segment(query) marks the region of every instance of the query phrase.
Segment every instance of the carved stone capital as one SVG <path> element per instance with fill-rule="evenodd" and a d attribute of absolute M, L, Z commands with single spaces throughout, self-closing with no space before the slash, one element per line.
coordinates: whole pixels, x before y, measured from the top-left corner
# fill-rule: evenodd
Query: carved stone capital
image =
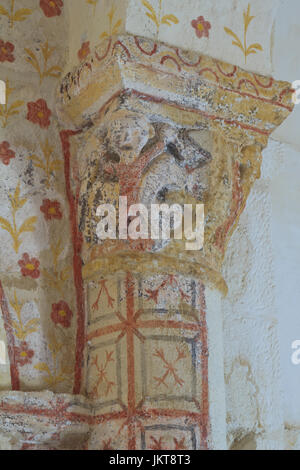
<path fill-rule="evenodd" d="M 172 450 L 226 449 L 226 413 L 222 339 L 221 292 L 226 292 L 226 284 L 220 273 L 226 246 L 243 209 L 254 181 L 260 176 L 261 154 L 271 133 L 292 111 L 290 84 L 250 73 L 211 58 L 132 36 L 107 38 L 84 62 L 65 77 L 59 90 L 58 111 L 65 128 L 61 133 L 67 194 L 72 228 L 74 282 L 76 286 L 76 359 L 73 395 L 55 395 L 49 392 L 3 392 L 0 396 L 0 428 L 7 446 L 13 449 L 165 449 Z M 205 237 L 202 251 L 186 251 L 185 240 L 99 240 L 96 232 L 97 208 L 101 203 L 112 204 L 117 210 L 120 196 L 127 196 L 128 204 L 141 203 L 147 206 L 153 203 L 205 204 Z"/>
<path fill-rule="evenodd" d="M 86 61 L 66 76 L 61 85 L 59 96 L 59 114 L 66 125 L 70 123 L 83 132 L 77 137 L 77 163 L 73 165 L 80 188 L 78 212 L 79 226 L 84 238 L 83 257 L 84 261 L 83 278 L 91 279 L 101 273 L 118 271 L 121 266 L 125 269 L 190 273 L 226 292 L 226 285 L 219 273 L 227 243 L 244 207 L 251 187 L 260 174 L 261 152 L 266 145 L 270 134 L 288 115 L 292 109 L 290 84 L 257 75 L 208 57 L 137 37 L 123 36 L 105 40 Z M 126 195 L 129 203 L 205 203 L 205 239 L 203 251 L 186 252 L 182 244 L 174 240 L 164 245 L 115 241 L 99 243 L 95 231 L 97 206 L 101 203 L 112 203 L 117 207 L 120 195 Z"/>

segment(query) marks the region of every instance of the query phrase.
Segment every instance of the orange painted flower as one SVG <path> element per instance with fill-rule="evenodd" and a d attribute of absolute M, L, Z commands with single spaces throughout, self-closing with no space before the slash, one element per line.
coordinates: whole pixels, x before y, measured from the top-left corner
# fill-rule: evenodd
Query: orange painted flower
<path fill-rule="evenodd" d="M 50 124 L 50 121 L 51 111 L 48 107 L 46 102 L 44 99 L 40 99 L 35 102 L 29 102 L 27 105 L 28 108 L 27 119 L 32 122 L 39 125 L 42 128 L 48 128 Z"/>
<path fill-rule="evenodd" d="M 30 349 L 27 343 L 28 342 L 23 341 L 20 345 L 20 347 L 15 347 L 14 351 L 15 351 L 15 362 L 21 366 L 23 366 L 27 364 L 31 364 L 31 360 L 34 355 L 34 351 Z"/>
<path fill-rule="evenodd" d="M 59 324 L 66 328 L 69 328 L 71 324 L 71 321 L 73 314 L 67 303 L 64 301 L 60 301 L 60 302 L 56 304 L 52 304 L 52 308 L 51 317 L 52 321 L 56 324 Z"/>
<path fill-rule="evenodd" d="M 15 158 L 15 152 L 10 149 L 10 145 L 7 141 L 3 141 L 0 145 L 0 160 L 2 160 L 2 163 L 6 165 L 7 165 L 10 163 L 10 159 Z"/>
<path fill-rule="evenodd" d="M 63 4 L 63 0 L 40 0 L 40 6 L 44 12 L 45 16 L 49 17 L 60 16 L 62 11 Z"/>
<path fill-rule="evenodd" d="M 24 253 L 21 260 L 18 261 L 19 267 L 20 265 L 22 275 L 25 277 L 30 277 L 34 279 L 37 279 L 40 275 L 39 267 L 40 263 L 37 258 L 29 258 L 29 257 L 28 253 Z"/>
<path fill-rule="evenodd" d="M 90 53 L 90 42 L 88 41 L 83 43 L 79 51 L 78 52 L 78 56 L 80 60 L 84 60 Z"/>
<path fill-rule="evenodd" d="M 209 30 L 211 29 L 211 25 L 207 20 L 206 22 L 203 16 L 200 16 L 196 19 L 191 21 L 191 24 L 194 29 L 195 27 L 196 34 L 198 38 L 202 38 L 203 36 L 208 38 L 209 36 Z"/>
<path fill-rule="evenodd" d="M 0 39 L 0 62 L 6 62 L 4 61 L 13 62 L 15 61 L 15 57 L 13 56 L 14 46 L 11 42 L 4 42 L 4 41 Z"/>
<path fill-rule="evenodd" d="M 62 213 L 60 207 L 60 203 L 57 201 L 52 201 L 48 199 L 44 199 L 43 202 L 42 206 L 40 206 L 40 210 L 44 213 L 44 216 L 46 220 L 58 219 L 58 220 L 62 218 Z"/>

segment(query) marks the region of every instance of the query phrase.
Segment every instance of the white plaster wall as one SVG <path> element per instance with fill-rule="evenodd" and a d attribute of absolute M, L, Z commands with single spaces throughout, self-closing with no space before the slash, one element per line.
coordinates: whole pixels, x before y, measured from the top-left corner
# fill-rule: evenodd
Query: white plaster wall
<path fill-rule="evenodd" d="M 300 318 L 299 314 L 300 296 L 300 253 L 299 249 L 300 231 L 300 214 L 298 204 L 300 193 L 300 153 L 289 145 L 271 140 L 263 155 L 262 176 L 255 184 L 237 228 L 230 242 L 224 264 L 224 275 L 229 287 L 228 297 L 223 301 L 225 366 L 227 421 L 228 445 L 237 440 L 242 442 L 248 439 L 250 443 L 254 440 L 257 449 L 299 448 L 300 410 L 300 366 L 293 365 L 291 361 L 291 343 L 300 337 Z"/>
<path fill-rule="evenodd" d="M 300 427 L 300 366 L 293 365 L 291 359 L 292 350 L 291 343 L 295 340 L 300 339 L 300 237 L 300 212 L 299 207 L 300 197 L 300 152 L 287 145 L 281 145 L 277 169 L 272 179 L 271 188 L 272 211 L 271 228 L 272 241 L 274 250 L 274 271 L 276 306 L 279 313 L 279 326 L 280 352 L 282 371 L 282 383 L 284 394 L 284 418 L 287 425 Z"/>
<path fill-rule="evenodd" d="M 229 446 L 235 441 L 250 438 L 252 433 L 260 436 L 260 442 L 255 438 L 257 448 L 283 448 L 283 416 L 281 390 L 279 345 L 278 336 L 278 314 L 275 300 L 273 254 L 271 239 L 271 215 L 272 205 L 270 188 L 271 184 L 274 158 L 280 150 L 280 144 L 271 142 L 264 154 L 261 179 L 257 180 L 250 195 L 244 212 L 228 247 L 223 269 L 223 273 L 229 288 L 228 297 L 223 301 L 224 329 L 225 378 L 227 386 L 226 398 L 228 442 Z"/>
<path fill-rule="evenodd" d="M 299 45 L 300 37 L 300 4 L 299 0 L 281 0 L 277 12 L 273 35 L 272 62 L 272 75 L 277 79 L 290 81 L 291 83 L 296 80 L 300 80 L 300 49 Z M 300 150 L 300 107 L 298 104 L 292 113 L 287 119 L 275 132 L 273 136 L 276 140 L 296 145 Z"/>
<path fill-rule="evenodd" d="M 128 32 L 154 38 L 184 48 L 197 51 L 256 72 L 262 73 L 266 75 L 271 73 L 272 31 L 280 0 L 201 0 L 162 0 L 162 16 L 166 14 L 174 14 L 180 22 L 173 26 L 161 25 L 158 35 L 154 23 L 145 17 L 145 8 L 140 0 L 129 0 L 126 28 Z M 246 64 L 242 52 L 236 47 L 232 47 L 232 38 L 225 33 L 224 27 L 228 27 L 243 40 L 243 13 L 246 9 L 250 3 L 250 13 L 256 17 L 249 29 L 248 44 L 260 42 L 263 46 L 263 50 L 258 54 L 249 55 Z M 199 39 L 191 25 L 191 21 L 201 15 L 212 24 L 208 39 L 204 38 Z M 159 9 L 159 0 L 149 1 L 157 13 Z"/>

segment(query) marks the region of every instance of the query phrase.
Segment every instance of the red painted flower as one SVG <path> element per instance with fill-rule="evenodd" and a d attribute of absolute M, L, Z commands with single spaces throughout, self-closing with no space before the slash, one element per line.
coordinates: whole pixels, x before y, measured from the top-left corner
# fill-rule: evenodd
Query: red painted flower
<path fill-rule="evenodd" d="M 40 0 L 40 6 L 44 12 L 45 16 L 49 17 L 60 16 L 62 11 L 63 4 L 63 0 Z"/>
<path fill-rule="evenodd" d="M 27 119 L 32 122 L 39 125 L 42 128 L 48 128 L 50 124 L 50 121 L 51 111 L 48 107 L 46 102 L 44 99 L 40 99 L 35 102 L 29 102 L 27 105 L 28 108 Z"/>
<path fill-rule="evenodd" d="M 2 40 L 0 40 L 0 62 L 4 62 L 6 61 L 10 62 L 14 62 L 15 58 L 13 55 L 14 47 L 14 45 L 10 42 L 5 42 Z"/>
<path fill-rule="evenodd" d="M 20 345 L 20 347 L 15 347 L 15 360 L 18 365 L 23 366 L 27 364 L 31 364 L 31 360 L 34 355 L 34 351 L 29 349 L 27 342 L 23 341 Z"/>
<path fill-rule="evenodd" d="M 19 267 L 20 265 L 22 275 L 25 277 L 30 277 L 34 279 L 37 279 L 40 275 L 39 267 L 40 263 L 37 258 L 29 258 L 29 257 L 28 253 L 24 253 L 21 260 L 18 261 Z"/>
<path fill-rule="evenodd" d="M 196 19 L 191 21 L 191 24 L 193 28 L 195 28 L 196 33 L 197 37 L 202 38 L 203 36 L 208 38 L 209 36 L 209 30 L 211 29 L 211 25 L 207 20 L 206 22 L 203 16 L 200 16 Z"/>
<path fill-rule="evenodd" d="M 65 301 L 60 301 L 60 302 L 56 304 L 52 304 L 52 308 L 51 317 L 52 321 L 56 324 L 59 324 L 66 328 L 69 328 L 71 324 L 71 321 L 73 314 L 68 305 Z"/>
<path fill-rule="evenodd" d="M 90 53 L 90 42 L 88 41 L 83 43 L 79 51 L 78 52 L 78 56 L 80 60 L 84 60 Z"/>
<path fill-rule="evenodd" d="M 0 159 L 2 160 L 3 164 L 7 165 L 10 163 L 10 159 L 15 158 L 15 152 L 13 151 L 9 148 L 10 146 L 8 142 L 7 141 L 3 141 L 0 145 Z"/>
<path fill-rule="evenodd" d="M 58 220 L 62 218 L 62 213 L 60 207 L 60 203 L 57 201 L 52 201 L 48 199 L 44 199 L 43 202 L 42 206 L 40 206 L 40 210 L 44 213 L 44 216 L 46 220 L 58 219 Z"/>

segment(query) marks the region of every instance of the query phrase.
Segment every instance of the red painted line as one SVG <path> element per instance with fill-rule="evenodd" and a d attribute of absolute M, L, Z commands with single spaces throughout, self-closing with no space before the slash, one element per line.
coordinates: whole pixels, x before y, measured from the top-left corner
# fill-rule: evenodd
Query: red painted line
<path fill-rule="evenodd" d="M 196 323 L 190 323 L 178 322 L 171 320 L 149 320 L 147 321 L 132 321 L 131 328 L 132 326 L 132 330 L 140 328 L 169 328 L 186 330 L 191 331 L 201 331 L 201 326 Z M 128 331 L 128 323 L 121 322 L 116 324 L 110 325 L 104 328 L 100 328 L 86 335 L 86 341 L 89 341 L 95 338 L 103 336 L 120 331 L 124 330 Z"/>
<path fill-rule="evenodd" d="M 70 420 L 73 423 L 86 423 L 90 425 L 94 425 L 103 423 L 114 420 L 126 419 L 129 416 L 126 410 L 116 412 L 106 413 L 92 416 L 92 415 L 70 412 L 66 411 L 66 409 L 69 405 L 65 403 L 63 406 L 59 404 L 51 408 L 44 408 L 32 407 L 23 405 L 9 404 L 1 402 L 0 407 L 0 414 L 2 413 L 14 415 L 27 415 L 40 417 L 44 417 L 50 419 L 57 423 L 63 423 Z M 204 418 L 202 413 L 190 412 L 185 410 L 175 409 L 161 409 L 157 408 L 151 409 L 135 409 L 135 416 L 139 418 L 150 419 L 158 417 L 175 418 L 187 418 L 192 421 L 199 422 L 203 427 Z"/>
<path fill-rule="evenodd" d="M 157 44 L 155 43 L 153 47 L 152 51 L 149 52 L 143 49 L 140 44 L 138 39 L 135 35 L 135 41 L 136 45 L 142 53 L 146 55 L 151 56 L 157 52 Z"/>
<path fill-rule="evenodd" d="M 10 363 L 10 369 L 12 390 L 18 391 L 20 388 L 19 373 L 17 364 L 15 358 L 15 342 L 13 330 L 11 323 L 11 319 L 7 301 L 3 288 L 1 281 L 0 282 L 0 301 L 3 318 L 4 326 L 6 332 L 8 355 Z"/>
<path fill-rule="evenodd" d="M 73 393 L 75 394 L 79 394 L 81 389 L 81 385 L 83 361 L 84 343 L 85 321 L 84 296 L 84 292 L 82 276 L 82 263 L 80 254 L 82 242 L 81 235 L 79 232 L 77 222 L 77 200 L 72 193 L 70 179 L 70 145 L 69 138 L 74 135 L 78 134 L 82 131 L 65 130 L 60 132 L 60 136 L 62 144 L 64 159 L 64 168 L 65 174 L 66 190 L 70 211 L 70 220 L 73 249 L 73 262 L 74 280 L 76 292 L 77 316 L 76 350 L 75 353 L 75 369 Z"/>
<path fill-rule="evenodd" d="M 64 402 L 63 407 L 59 404 L 51 408 L 44 408 L 32 407 L 20 404 L 8 404 L 2 402 L 0 406 L 0 413 L 33 415 L 43 417 L 51 418 L 59 422 L 69 420 L 73 422 L 85 422 L 91 424 L 99 424 L 106 421 L 113 420 L 126 419 L 128 415 L 126 410 L 115 412 L 100 414 L 92 416 L 87 414 L 69 412 L 65 409 L 70 405 Z M 147 419 L 159 416 L 168 417 L 186 417 L 194 420 L 198 420 L 203 417 L 201 413 L 191 412 L 185 410 L 175 409 L 162 409 L 156 408 L 152 409 L 146 408 L 148 409 L 134 409 L 136 417 L 141 417 Z"/>
<path fill-rule="evenodd" d="M 224 72 L 221 68 L 219 64 L 215 61 L 215 63 L 219 71 L 222 75 L 226 77 L 230 77 L 230 78 L 234 76 L 236 74 L 237 68 L 236 66 L 233 67 L 233 71 L 229 73 Z"/>
<path fill-rule="evenodd" d="M 160 64 L 162 65 L 168 60 L 172 60 L 170 61 L 174 62 L 177 67 L 178 71 L 181 71 L 181 67 L 176 60 L 172 56 L 166 55 L 161 58 Z"/>
<path fill-rule="evenodd" d="M 128 434 L 128 450 L 136 450 L 136 445 L 135 426 L 133 420 L 134 415 L 136 407 L 135 402 L 135 374 L 134 351 L 134 334 L 133 330 L 134 318 L 134 280 L 132 274 L 127 273 L 126 282 L 126 297 L 127 319 L 128 324 L 127 333 L 127 358 L 128 392 L 128 413 L 129 417 Z"/>
<path fill-rule="evenodd" d="M 178 322 L 170 320 L 151 320 L 147 321 L 140 321 L 136 323 L 136 328 L 170 328 L 186 330 L 191 331 L 199 331 L 200 329 L 199 325 L 195 323 L 190 323 Z"/>
<path fill-rule="evenodd" d="M 231 92 L 239 95 L 244 97 L 248 97 L 257 100 L 283 108 L 289 110 L 287 111 L 292 111 L 293 108 L 291 106 L 285 105 L 280 101 L 274 101 L 271 99 L 251 94 L 252 93 L 243 92 L 237 89 L 231 88 L 224 86 L 219 83 L 219 79 L 216 73 L 212 70 L 207 68 L 208 69 L 203 69 L 199 71 L 200 75 L 204 70 L 209 71 L 215 75 L 217 80 L 213 85 L 224 91 Z M 153 65 L 149 65 L 139 64 L 139 67 L 144 67 L 142 68 L 154 70 Z M 292 91 L 289 89 L 280 94 L 280 98 L 281 100 L 283 95 L 290 91 Z M 165 72 L 171 76 L 177 77 L 176 73 L 169 72 Z M 256 89 L 255 85 L 250 81 L 249 81 L 255 89 Z M 193 109 L 192 107 L 187 109 Z M 202 112 L 198 111 L 200 113 Z M 221 120 L 223 119 L 219 118 Z"/>
<path fill-rule="evenodd" d="M 200 55 L 197 62 L 192 64 L 187 62 L 181 57 L 179 53 L 179 49 L 177 48 L 176 49 L 175 48 L 176 54 L 180 60 L 183 64 L 189 67 L 197 67 L 201 62 L 202 58 Z"/>
<path fill-rule="evenodd" d="M 113 53 L 115 49 L 119 44 L 122 47 L 126 54 L 129 59 L 131 58 L 130 52 L 129 51 L 125 45 L 119 40 L 115 42 L 113 48 L 112 47 L 112 51 Z"/>
<path fill-rule="evenodd" d="M 86 341 L 89 341 L 95 338 L 107 335 L 108 334 L 114 333 L 118 331 L 120 331 L 126 329 L 126 326 L 123 324 L 125 323 L 120 323 L 116 324 L 110 325 L 104 328 L 100 328 L 86 335 Z"/>
<path fill-rule="evenodd" d="M 267 89 L 271 87 L 273 84 L 274 80 L 271 76 L 268 84 L 269 85 L 264 85 L 258 78 L 256 74 L 253 74 L 255 80 L 258 85 L 263 88 Z"/>
<path fill-rule="evenodd" d="M 98 61 L 100 62 L 104 60 L 107 56 L 110 50 L 111 45 L 112 41 L 111 37 L 109 40 L 107 49 L 103 56 L 100 57 L 97 52 L 98 51 L 95 51 L 95 55 Z"/>
<path fill-rule="evenodd" d="M 91 425 L 100 424 L 112 420 L 127 419 L 127 411 L 114 412 L 93 416 L 86 414 L 75 413 L 66 411 L 68 404 L 62 406 L 58 405 L 51 408 L 41 408 L 22 405 L 8 404 L 1 402 L 0 405 L 0 414 L 5 413 L 17 415 L 28 415 L 52 419 L 57 423 L 62 423 L 67 421 L 85 423 Z"/>
<path fill-rule="evenodd" d="M 283 96 L 289 93 L 294 93 L 295 90 L 291 88 L 287 88 L 281 92 L 280 95 L 280 100 L 282 100 Z M 291 108 L 290 108 L 291 110 L 293 109 Z"/>
<path fill-rule="evenodd" d="M 198 74 L 201 75 L 206 72 L 208 72 L 214 75 L 216 79 L 217 84 L 219 82 L 219 78 L 215 71 L 214 71 L 210 68 L 206 67 L 208 68 L 204 68 L 198 71 Z"/>
<path fill-rule="evenodd" d="M 251 81 L 246 79 L 242 79 L 241 81 L 240 79 L 238 86 L 238 90 L 240 91 L 242 85 L 245 84 L 249 83 L 254 89 L 258 98 L 259 94 L 259 93 L 256 87 Z"/>
<path fill-rule="evenodd" d="M 147 419 L 155 417 L 160 417 L 181 418 L 188 418 L 192 420 L 200 422 L 199 421 L 200 418 L 202 422 L 203 420 L 202 414 L 178 409 L 148 409 L 148 408 L 144 410 L 137 410 L 136 415 L 143 418 Z"/>
<path fill-rule="evenodd" d="M 140 98 L 146 101 L 150 101 L 158 103 L 162 103 L 167 104 L 183 111 L 187 111 L 202 115 L 208 119 L 218 121 L 222 121 L 227 124 L 231 124 L 244 129 L 251 130 L 260 134 L 269 136 L 272 131 L 263 130 L 252 126 L 247 125 L 237 121 L 225 119 L 220 117 L 216 115 L 211 115 L 203 111 L 197 109 L 184 107 L 179 105 L 172 101 L 167 100 L 163 98 L 157 98 L 153 96 L 148 94 L 142 93 L 136 90 L 131 90 L 131 92 Z"/>
<path fill-rule="evenodd" d="M 262 101 L 266 103 L 270 104 L 292 111 L 293 108 L 290 106 L 285 105 L 280 102 L 276 101 L 276 102 L 271 99 L 266 98 L 259 96 L 252 95 L 251 93 L 242 92 L 236 89 L 233 89 L 221 86 L 222 85 L 218 85 L 219 88 L 225 91 L 227 91 L 232 92 L 244 97 L 248 97 Z"/>

